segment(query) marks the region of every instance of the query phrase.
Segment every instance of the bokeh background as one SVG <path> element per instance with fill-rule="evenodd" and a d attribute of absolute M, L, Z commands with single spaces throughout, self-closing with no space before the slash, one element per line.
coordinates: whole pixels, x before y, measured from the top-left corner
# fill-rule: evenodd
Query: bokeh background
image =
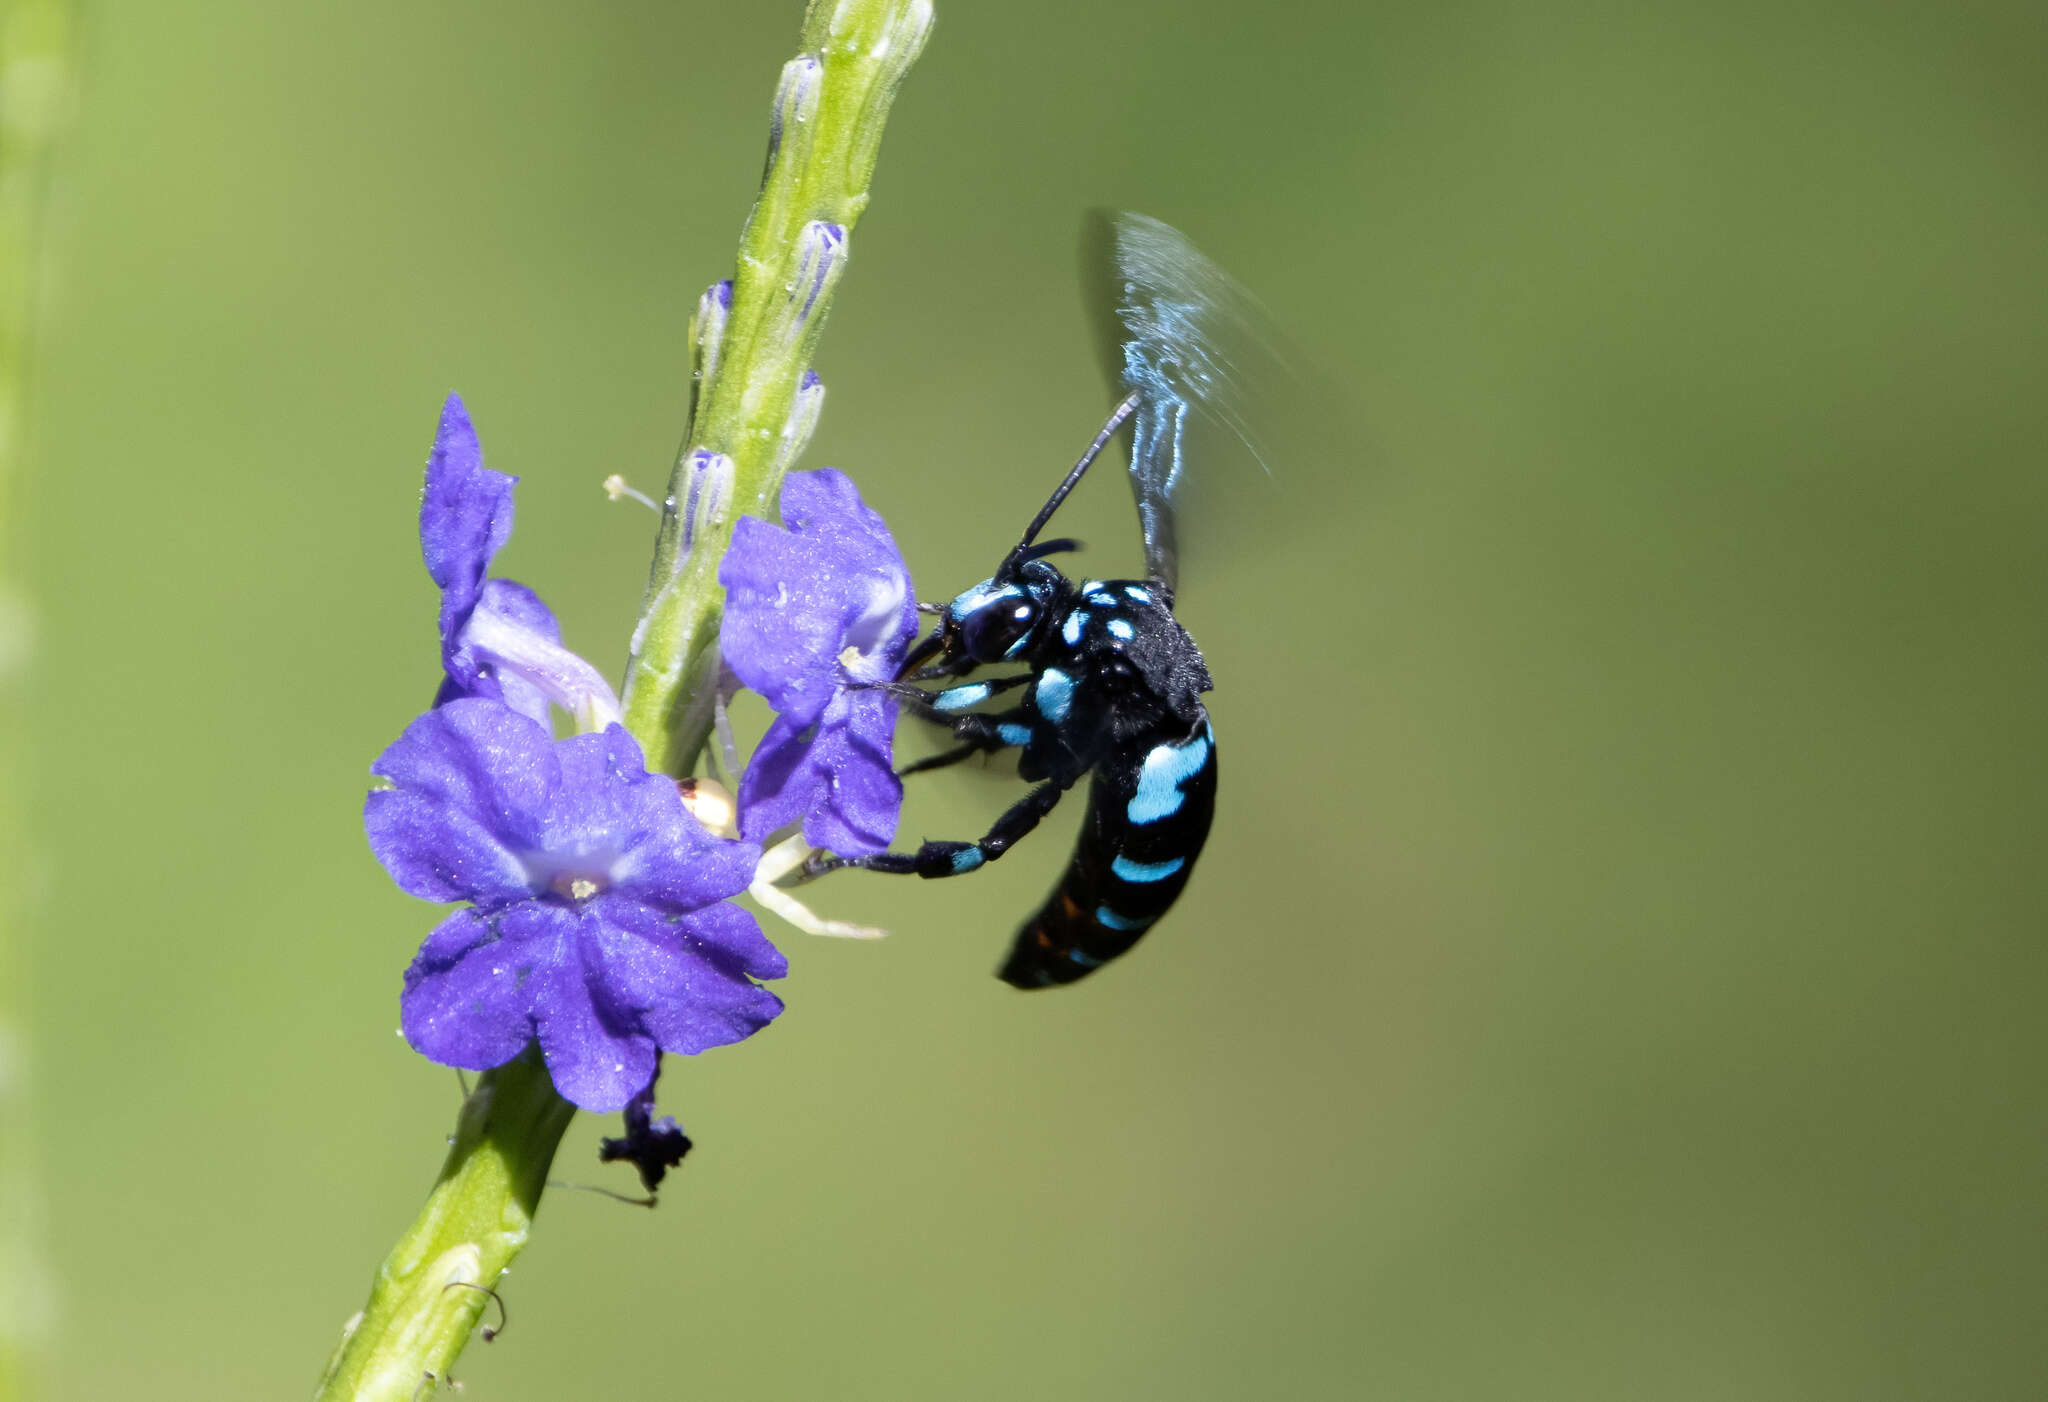
<path fill-rule="evenodd" d="M 808 464 L 846 467 L 892 523 L 928 596 L 980 579 L 1096 424 L 1103 402 L 1073 268 L 1080 211 L 1126 205 L 1174 221 L 1257 291 L 1342 402 L 1336 447 L 1276 464 L 1273 520 L 1195 546 L 1181 612 L 1211 657 L 1225 780 L 1217 829 L 1184 907 L 1130 958 L 1077 989 L 1024 997 L 989 977 L 1012 929 L 1062 864 L 1079 808 L 975 880 L 924 885 L 850 876 L 811 894 L 896 933 L 865 948 L 790 936 L 789 1013 L 755 1042 L 670 1067 L 663 1089 L 700 1146 L 654 1213 L 555 1192 L 507 1289 L 511 1328 L 461 1367 L 471 1397 L 1716 1399 L 2020 1398 L 2048 1377 L 2041 855 L 2048 181 L 2043 9 L 2029 4 L 941 2 L 937 32 L 900 98 L 820 363 L 831 398 Z M 598 491 L 608 472 L 657 488 L 683 428 L 689 309 L 733 257 L 797 3 L 84 3 L 84 99 L 58 174 L 35 471 L 22 528 L 41 610 L 31 807 L 48 885 L 32 954 L 38 1171 L 57 1318 L 44 1355 L 53 1398 L 300 1396 L 436 1172 L 457 1089 L 395 1038 L 397 977 L 435 912 L 390 888 L 360 836 L 365 767 L 433 689 L 433 597 L 413 537 L 417 480 L 443 394 L 465 393 L 494 466 L 522 476 L 519 532 L 499 568 L 545 592 L 577 647 L 616 670 L 643 580 L 653 518 Z M 907 832 L 967 835 L 1013 795 L 998 777 L 924 785 Z M 1138 558 L 1127 498 L 1112 475 L 1073 506 L 1104 572 Z M 586 1116 L 569 1131 L 557 1174 L 623 1188 Z"/>

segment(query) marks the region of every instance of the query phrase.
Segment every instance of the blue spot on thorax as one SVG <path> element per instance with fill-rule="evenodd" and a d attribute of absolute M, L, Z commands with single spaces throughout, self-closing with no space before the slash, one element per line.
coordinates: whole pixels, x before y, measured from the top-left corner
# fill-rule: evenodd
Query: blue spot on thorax
<path fill-rule="evenodd" d="M 1039 711 L 1047 720 L 1057 724 L 1063 722 L 1070 712 L 1074 683 L 1072 678 L 1059 668 L 1047 668 L 1041 675 L 1035 687 L 1034 698 Z"/>
<path fill-rule="evenodd" d="M 1106 625 L 1109 632 L 1112 636 L 1120 640 L 1130 640 L 1134 635 L 1134 626 L 1128 621 L 1121 618 L 1113 618 Z"/>
<path fill-rule="evenodd" d="M 1062 626 L 1062 637 L 1070 647 L 1078 645 L 1089 618 L 1088 610 L 1078 609 L 1068 615 Z"/>

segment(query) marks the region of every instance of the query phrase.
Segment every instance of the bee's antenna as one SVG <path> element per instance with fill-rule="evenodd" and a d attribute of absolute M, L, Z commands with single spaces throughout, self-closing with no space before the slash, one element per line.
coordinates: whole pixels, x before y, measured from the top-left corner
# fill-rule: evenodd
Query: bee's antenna
<path fill-rule="evenodd" d="M 1028 527 L 1020 543 L 1011 553 L 997 577 L 1006 577 L 1023 564 L 1036 537 L 1076 485 L 1116 432 L 1135 410 L 1140 396 L 1134 391 L 1119 402 L 1098 434 Z"/>

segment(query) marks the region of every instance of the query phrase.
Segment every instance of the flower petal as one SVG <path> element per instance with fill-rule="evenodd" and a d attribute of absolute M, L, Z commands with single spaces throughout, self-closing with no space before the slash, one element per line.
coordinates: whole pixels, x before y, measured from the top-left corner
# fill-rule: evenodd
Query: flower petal
<path fill-rule="evenodd" d="M 546 941 L 512 942 L 500 938 L 492 922 L 471 908 L 451 914 L 428 938 L 404 976 L 400 1023 L 406 1040 L 417 1051 L 439 1064 L 476 1070 L 498 1066 L 518 1055 L 532 1038 L 528 982 L 534 960 L 549 953 Z"/>
<path fill-rule="evenodd" d="M 754 751 L 743 774 L 736 799 L 739 808 L 741 836 L 751 842 L 765 841 L 774 831 L 802 820 L 824 796 L 824 778 L 806 763 L 815 732 L 812 725 L 787 716 L 777 717 Z"/>
<path fill-rule="evenodd" d="M 750 517 L 742 517 L 735 525 L 731 546 L 720 564 L 719 578 L 728 595 L 719 633 L 723 658 L 744 685 L 766 697 L 776 712 L 808 723 L 820 714 L 841 681 L 840 657 L 852 603 L 819 568 L 815 547 L 784 530 Z"/>
<path fill-rule="evenodd" d="M 753 915 L 735 905 L 723 903 L 686 915 L 679 923 L 682 932 L 714 955 L 720 963 L 732 962 L 740 971 L 756 979 L 780 979 L 788 974 L 788 962 L 784 955 L 763 933 Z"/>
<path fill-rule="evenodd" d="M 788 962 L 780 950 L 764 935 L 751 913 L 725 901 L 679 916 L 647 902 L 612 893 L 593 903 L 608 923 L 664 946 L 676 947 L 757 979 L 777 979 L 787 976 Z"/>
<path fill-rule="evenodd" d="M 429 575 L 442 590 L 441 629 L 445 650 L 475 605 L 489 561 L 509 537 L 513 524 L 512 488 L 517 479 L 485 469 L 477 436 L 460 396 L 451 394 L 445 403 L 427 468 L 420 513 L 421 548 Z"/>
<path fill-rule="evenodd" d="M 548 696 L 513 669 L 498 667 L 496 658 L 478 645 L 479 625 L 516 628 L 533 635 L 540 646 L 558 646 L 559 627 L 547 606 L 530 590 L 512 581 L 497 579 L 484 582 L 472 612 L 443 645 L 444 678 L 433 703 L 437 707 L 467 696 L 500 701 L 545 727 L 550 727 Z"/>
<path fill-rule="evenodd" d="M 545 604 L 529 589 L 511 580 L 493 579 L 484 584 L 476 606 L 458 634 L 450 676 L 457 677 L 463 669 L 496 681 L 507 704 L 545 725 L 550 701 L 564 708 L 585 728 L 600 728 L 621 718 L 620 704 L 608 681 L 587 661 L 560 644 L 559 625 Z"/>
<path fill-rule="evenodd" d="M 515 628 L 541 642 L 559 643 L 561 637 L 560 626 L 551 610 L 535 592 L 523 585 L 509 579 L 490 579 L 482 587 L 477 606 L 480 611 L 488 611 L 505 626 Z"/>
<path fill-rule="evenodd" d="M 556 1091 L 584 1109 L 605 1113 L 620 1109 L 653 1079 L 659 1062 L 655 1040 L 617 990 L 607 985 L 613 958 L 608 946 L 631 937 L 612 929 L 594 912 L 535 902 L 530 907 L 545 911 L 548 920 L 570 932 L 563 937 L 573 943 L 573 956 L 535 969 L 534 1027 Z"/>
<path fill-rule="evenodd" d="M 897 702 L 884 692 L 849 692 L 829 708 L 805 764 L 823 777 L 824 799 L 811 808 L 804 820 L 804 834 L 809 845 L 845 856 L 861 856 L 886 850 L 896 833 L 904 789 L 893 768 L 892 741 Z"/>
<path fill-rule="evenodd" d="M 853 646 L 861 680 L 878 680 L 893 673 L 917 627 L 908 571 L 882 518 L 863 503 L 851 479 L 832 469 L 789 474 L 779 499 L 786 530 L 743 516 L 719 570 L 728 592 L 721 632 L 721 652 L 743 684 L 765 696 L 779 714 L 812 721 L 845 680 L 840 655 Z"/>
<path fill-rule="evenodd" d="M 743 776 L 738 795 L 742 835 L 752 841 L 762 841 L 778 829 L 801 819 L 806 842 L 844 856 L 861 856 L 885 850 L 895 835 L 903 790 L 893 768 L 892 755 L 896 702 L 882 692 L 848 691 L 833 699 L 807 740 L 809 729 L 779 718 L 756 749 Z"/>
<path fill-rule="evenodd" d="M 889 676 L 917 630 L 917 617 L 908 569 L 883 518 L 864 503 L 850 477 L 833 469 L 788 474 L 779 501 L 784 522 L 817 550 L 834 594 L 852 603 L 841 644 L 855 647 L 870 664 L 883 664 Z M 880 673 L 860 679 L 882 680 Z"/>
<path fill-rule="evenodd" d="M 844 474 L 828 469 L 788 475 L 779 502 L 787 530 L 742 518 L 719 575 L 728 590 L 720 650 L 740 681 L 768 699 L 778 716 L 742 778 L 739 797 L 742 835 L 754 841 L 802 819 L 807 841 L 850 856 L 881 851 L 894 834 L 902 790 L 889 762 L 896 704 L 885 696 L 853 690 L 850 683 L 883 681 L 894 675 L 916 633 L 916 611 L 908 572 L 886 526 Z"/>
<path fill-rule="evenodd" d="M 577 736 L 556 744 L 564 779 L 544 842 L 549 861 L 564 870 L 598 872 L 618 891 L 681 913 L 736 895 L 750 884 L 760 856 L 757 846 L 713 837 L 684 807 L 673 779 L 645 773 L 640 746 L 622 726 L 613 724 L 600 734 Z"/>
<path fill-rule="evenodd" d="M 669 922 L 652 908 L 617 899 L 592 902 L 590 914 L 604 923 L 610 935 L 601 946 L 605 958 L 603 985 L 613 1018 L 645 1027 L 666 1051 L 689 1054 L 744 1040 L 773 1020 L 783 1009 L 782 1001 L 747 978 L 750 969 L 765 977 L 781 977 L 787 962 L 761 934 L 752 916 L 730 904 L 719 904 Z"/>
<path fill-rule="evenodd" d="M 420 716 L 373 764 L 372 772 L 389 780 L 393 788 L 371 792 L 363 814 L 372 850 L 402 889 L 430 900 L 473 899 L 488 905 L 525 897 L 535 889 L 522 853 L 531 846 L 561 772 L 545 729 L 499 702 L 463 698 Z"/>

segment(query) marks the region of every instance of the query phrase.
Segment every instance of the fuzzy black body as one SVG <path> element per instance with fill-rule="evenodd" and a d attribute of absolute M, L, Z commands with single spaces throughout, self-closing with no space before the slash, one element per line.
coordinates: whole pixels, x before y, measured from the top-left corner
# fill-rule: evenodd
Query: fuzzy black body
<path fill-rule="evenodd" d="M 1214 809 L 1217 768 L 1214 742 L 1206 715 L 1192 732 L 1173 739 L 1161 731 L 1118 747 L 1094 768 L 1086 819 L 1071 862 L 1054 894 L 1019 932 L 998 977 L 1021 989 L 1072 983 L 1130 949 L 1181 895 L 1205 842 Z"/>
<path fill-rule="evenodd" d="M 1026 836 L 1083 776 L 1091 779 L 1088 813 L 1071 862 L 1051 896 L 1018 934 L 999 976 L 1020 989 L 1072 984 L 1128 950 L 1171 908 L 1187 884 L 1211 826 L 1217 778 L 1216 745 L 1202 696 L 1212 685 L 1202 654 L 1172 613 L 1179 567 L 1176 513 L 1196 421 L 1211 420 L 1250 446 L 1237 371 L 1266 355 L 1263 339 L 1236 334 L 1260 326 L 1250 298 L 1174 229 L 1144 216 L 1124 213 L 1091 222 L 1089 264 L 1104 275 L 1095 296 L 1106 368 L 1120 400 L 1101 430 L 990 578 L 939 607 L 937 627 L 912 650 L 891 690 L 913 714 L 949 726 L 957 745 L 902 772 L 936 769 L 991 750 L 1019 748 L 1019 774 L 1035 786 L 975 841 L 926 841 L 913 853 L 812 857 L 809 875 L 849 866 L 936 879 L 974 872 Z M 1073 540 L 1038 541 L 1039 534 L 1114 435 L 1129 426 L 1129 478 L 1138 512 L 1147 574 L 1143 580 L 1070 580 L 1044 557 L 1078 548 Z M 913 683 L 967 677 L 984 667 L 1014 663 L 1021 673 L 928 690 Z M 977 710 L 996 696 L 1022 692 L 1010 709 Z"/>
<path fill-rule="evenodd" d="M 1024 698 L 1034 734 L 1019 764 L 1022 777 L 1071 784 L 1084 772 L 1091 774 L 1089 808 L 1070 865 L 1050 899 L 1019 932 L 998 976 L 1020 989 L 1071 983 L 1125 952 L 1173 905 L 1191 875 L 1213 815 L 1217 768 L 1213 729 L 1199 696 L 1212 685 L 1200 652 L 1165 604 L 1157 581 L 1088 581 L 1069 597 L 1031 659 L 1035 677 Z"/>
<path fill-rule="evenodd" d="M 847 865 L 937 879 L 975 872 L 1027 835 L 1077 782 L 1092 775 L 1089 812 L 1068 869 L 1044 906 L 1019 932 L 999 976 L 1020 989 L 1072 983 L 1129 949 L 1170 908 L 1188 881 L 1213 815 L 1217 765 L 1213 731 L 1200 696 L 1212 686 L 1201 652 L 1172 614 L 1170 595 L 1160 579 L 1073 582 L 1041 557 L 1013 563 L 940 609 L 940 622 L 904 665 L 912 678 L 965 677 L 990 664 L 1017 663 L 1023 671 L 992 680 L 961 682 L 934 693 L 904 682 L 891 688 L 916 715 L 949 726 L 959 746 L 912 769 L 937 768 L 982 752 L 1018 748 L 1020 777 L 1036 785 L 977 841 L 926 841 L 913 853 L 820 860 L 815 870 Z M 972 710 L 999 694 L 1021 692 L 1018 704 L 1008 710 Z"/>

